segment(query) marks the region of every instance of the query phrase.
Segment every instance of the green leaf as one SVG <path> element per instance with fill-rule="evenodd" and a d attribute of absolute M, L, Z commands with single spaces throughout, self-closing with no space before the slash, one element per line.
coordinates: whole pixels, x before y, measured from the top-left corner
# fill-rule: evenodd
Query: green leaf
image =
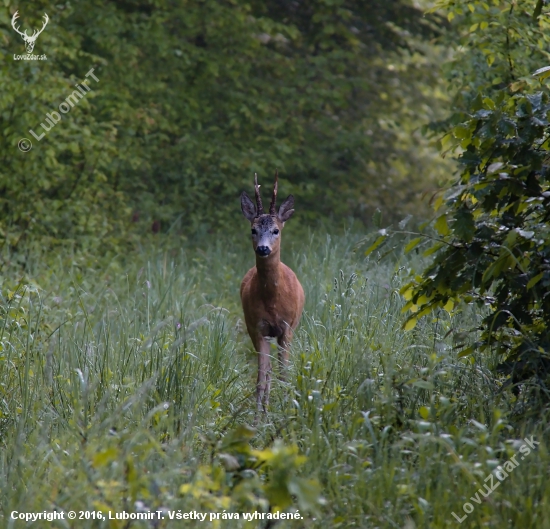
<path fill-rule="evenodd" d="M 413 249 L 422 241 L 422 237 L 418 237 L 418 238 L 413 239 L 406 245 L 404 250 L 406 254 L 407 253 L 408 253 Z"/>
<path fill-rule="evenodd" d="M 447 222 L 447 218 L 445 213 L 439 217 L 438 218 L 435 223 L 434 226 L 438 233 L 443 236 L 447 236 L 450 232 Z"/>
<path fill-rule="evenodd" d="M 446 245 L 442 242 L 436 242 L 434 245 L 429 248 L 421 255 L 426 256 L 427 256 L 431 255 L 441 249 L 441 248 Z"/>
<path fill-rule="evenodd" d="M 94 455 L 92 461 L 93 467 L 98 468 L 104 466 L 112 461 L 116 460 L 119 455 L 118 449 L 114 448 L 109 448 L 98 453 Z"/>
<path fill-rule="evenodd" d="M 423 389 L 432 390 L 434 389 L 434 384 L 428 381 L 419 379 L 412 383 L 413 386 L 418 387 Z"/>
<path fill-rule="evenodd" d="M 526 289 L 529 290 L 534 286 L 543 278 L 544 274 L 544 272 L 542 272 L 531 278 L 527 284 Z"/>
<path fill-rule="evenodd" d="M 447 134 L 443 136 L 443 137 L 440 141 L 441 149 L 442 151 L 446 151 L 450 149 L 456 144 L 455 139 L 452 134 Z"/>
<path fill-rule="evenodd" d="M 372 221 L 374 226 L 378 229 L 381 227 L 382 214 L 380 210 L 380 209 L 377 208 L 374 213 L 372 217 Z"/>
<path fill-rule="evenodd" d="M 386 235 L 381 235 L 381 236 L 377 238 L 373 244 L 365 251 L 365 255 L 367 256 L 371 254 L 372 252 L 378 248 L 386 241 L 387 237 Z"/>
<path fill-rule="evenodd" d="M 467 356 L 473 353 L 475 350 L 474 346 L 469 346 L 469 347 L 465 349 L 458 353 L 458 358 L 462 358 Z"/>
<path fill-rule="evenodd" d="M 466 242 L 471 242 L 473 238 L 475 231 L 475 224 L 473 216 L 470 210 L 462 206 L 456 213 L 454 217 L 455 221 L 453 224 L 453 230 L 456 236 L 460 239 Z"/>
<path fill-rule="evenodd" d="M 416 314 L 408 318 L 404 324 L 402 328 L 406 331 L 412 330 L 415 327 L 418 320 L 418 318 Z"/>
<path fill-rule="evenodd" d="M 460 124 L 453 128 L 453 133 L 455 137 L 459 139 L 463 139 L 471 137 L 471 129 L 467 126 L 463 124 Z"/>

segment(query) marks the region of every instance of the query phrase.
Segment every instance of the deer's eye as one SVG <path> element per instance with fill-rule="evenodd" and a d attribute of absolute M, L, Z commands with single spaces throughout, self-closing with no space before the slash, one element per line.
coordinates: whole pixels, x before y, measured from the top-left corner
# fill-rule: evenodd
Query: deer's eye
<path fill-rule="evenodd" d="M 251 231 L 252 235 L 256 235 L 257 233 L 256 229 L 252 229 Z"/>
<path fill-rule="evenodd" d="M 274 236 L 275 235 L 279 234 L 279 230 L 277 229 L 276 228 L 273 232 Z"/>

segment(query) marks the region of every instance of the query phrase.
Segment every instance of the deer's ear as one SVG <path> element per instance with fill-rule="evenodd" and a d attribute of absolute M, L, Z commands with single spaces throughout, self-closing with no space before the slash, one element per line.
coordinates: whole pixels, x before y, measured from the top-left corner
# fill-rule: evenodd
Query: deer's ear
<path fill-rule="evenodd" d="M 257 215 L 256 208 L 252 201 L 244 191 L 241 195 L 241 208 L 244 215 L 251 223 Z"/>
<path fill-rule="evenodd" d="M 294 207 L 294 199 L 293 195 L 289 195 L 281 205 L 278 212 L 278 217 L 281 222 L 285 222 L 291 217 L 294 212 L 293 205 Z"/>

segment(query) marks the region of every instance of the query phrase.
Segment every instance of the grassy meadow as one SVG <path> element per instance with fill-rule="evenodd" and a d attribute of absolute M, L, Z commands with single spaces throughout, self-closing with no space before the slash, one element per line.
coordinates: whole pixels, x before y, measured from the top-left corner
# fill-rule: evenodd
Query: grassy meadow
<path fill-rule="evenodd" d="M 29 256 L 26 273 L 3 277 L 0 305 L 0 525 L 4 527 L 24 527 L 31 522 L 11 519 L 11 512 L 88 511 L 88 519 L 37 521 L 31 527 L 274 527 L 274 520 L 245 520 L 242 513 L 298 511 L 300 519 L 278 521 L 276 527 L 438 528 L 443 527 L 550 527 L 550 458 L 546 442 L 549 428 L 544 417 L 526 415 L 524 397 L 501 391 L 502 382 L 489 371 L 496 359 L 485 356 L 458 358 L 457 347 L 474 339 L 480 310 L 471 305 L 425 318 L 411 331 L 404 331 L 400 286 L 406 282 L 411 269 L 421 270 L 421 256 L 404 254 L 399 247 L 383 260 L 355 250 L 360 234 L 283 234 L 282 260 L 294 268 L 306 291 L 306 308 L 292 347 L 289 378 L 283 383 L 273 380 L 269 413 L 254 424 L 256 360 L 243 324 L 238 291 L 241 278 L 255 260 L 244 228 L 242 238 L 231 242 L 210 235 L 195 243 L 146 245 L 125 256 L 97 260 L 67 253 Z M 162 520 L 109 520 L 109 513 L 161 511 Z M 175 521 L 169 517 L 191 512 L 218 513 L 217 519 Z M 527 455 L 519 450 L 531 436 L 539 445 Z M 498 469 L 513 456 L 518 461 L 505 477 Z M 495 491 L 481 495 L 477 490 L 494 480 Z"/>

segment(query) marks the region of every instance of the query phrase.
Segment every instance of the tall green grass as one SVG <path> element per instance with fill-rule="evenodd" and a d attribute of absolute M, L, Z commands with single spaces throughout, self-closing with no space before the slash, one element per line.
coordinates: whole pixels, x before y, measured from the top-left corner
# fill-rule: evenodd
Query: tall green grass
<path fill-rule="evenodd" d="M 400 287 L 420 259 L 396 254 L 389 260 L 366 259 L 354 248 L 358 238 L 350 233 L 338 236 L 304 236 L 283 242 L 283 260 L 294 268 L 306 291 L 306 308 L 292 347 L 290 373 L 285 383 L 274 381 L 268 415 L 260 418 L 253 431 L 242 426 L 254 424 L 256 359 L 243 325 L 238 295 L 240 279 L 255 260 L 249 244 L 210 239 L 174 250 L 149 247 L 108 261 L 70 255 L 38 256 L 28 262 L 25 278 L 3 278 L 0 330 L 0 501 L 2 526 L 24 527 L 24 522 L 10 520 L 10 512 L 109 510 L 251 511 L 284 505 L 288 495 L 304 519 L 278 522 L 280 527 L 550 527 L 548 429 L 545 421 L 521 418 L 521 399 L 502 392 L 490 369 L 492 358 L 457 358 L 455 345 L 470 339 L 480 316 L 473 307 L 463 307 L 454 314 L 442 312 L 421 322 L 413 331 L 404 332 Z M 470 500 L 491 471 L 515 454 L 527 434 L 542 443 L 481 503 Z M 169 527 L 168 518 L 158 523 L 86 520 L 34 523 L 34 527 Z M 215 520 L 212 527 L 266 527 L 266 522 L 239 521 Z M 451 513 L 464 517 L 463 503 L 471 502 L 475 510 L 460 524 Z M 266 460 L 261 468 L 249 463 L 258 457 Z M 209 522 L 185 521 L 192 528 Z"/>

